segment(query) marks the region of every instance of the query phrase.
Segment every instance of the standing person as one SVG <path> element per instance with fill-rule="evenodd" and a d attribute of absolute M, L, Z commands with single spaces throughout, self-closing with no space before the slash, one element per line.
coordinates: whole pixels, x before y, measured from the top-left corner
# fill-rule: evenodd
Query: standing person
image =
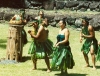
<path fill-rule="evenodd" d="M 38 20 L 39 24 L 41 24 L 44 19 L 48 19 L 44 17 L 44 13 L 41 9 L 38 13 L 38 16 L 34 18 Z"/>
<path fill-rule="evenodd" d="M 38 15 L 38 16 L 34 18 L 37 20 L 38 20 L 40 26 L 44 19 L 46 22 L 48 27 L 48 23 L 49 23 L 47 18 L 44 17 L 44 11 L 43 10 L 39 10 Z"/>
<path fill-rule="evenodd" d="M 34 66 L 32 70 L 38 69 L 37 68 L 37 63 L 36 50 L 36 39 L 32 38 L 32 42 L 29 49 L 28 54 L 31 54 L 31 59 L 33 63 Z M 33 21 L 35 22 L 32 22 L 31 26 L 33 26 L 33 27 L 31 30 L 27 31 L 33 35 L 36 35 L 37 32 L 39 27 L 38 26 L 38 21 Z"/>
<path fill-rule="evenodd" d="M 90 25 L 89 24 L 89 23 L 86 17 L 84 17 L 82 21 L 82 26 L 83 24 L 82 30 L 80 34 L 80 42 L 81 44 L 84 38 L 84 42 L 82 47 L 81 50 L 83 53 L 84 58 L 86 62 L 86 67 L 89 67 L 90 66 L 89 63 L 88 53 L 90 52 L 92 59 L 93 67 L 94 71 L 96 69 L 95 62 L 95 54 L 97 54 L 98 46 L 97 39 L 95 37 L 95 32 L 92 26 Z"/>
<path fill-rule="evenodd" d="M 36 34 L 31 34 L 33 33 L 29 30 L 28 32 L 34 40 L 33 44 L 31 45 L 29 51 L 34 51 L 32 52 L 33 56 L 33 60 L 34 68 L 32 69 L 37 69 L 37 58 L 41 58 L 41 57 L 45 59 L 45 62 L 47 66 L 47 72 L 50 72 L 51 71 L 50 68 L 49 56 L 52 54 L 52 46 L 53 44 L 52 43 L 48 41 L 48 33 L 49 33 L 47 28 L 45 28 L 47 25 L 45 21 L 44 19 L 42 23 L 39 27 L 37 23 L 33 26 L 35 27 L 36 26 L 38 28 L 36 32 Z"/>
<path fill-rule="evenodd" d="M 69 31 L 66 27 L 66 22 L 64 20 L 60 20 L 59 23 L 60 28 L 59 32 L 57 36 L 57 43 L 55 44 L 54 55 L 52 61 L 52 69 L 56 67 L 60 69 L 61 70 L 61 74 L 64 75 L 68 74 L 67 73 L 67 68 L 72 69 L 74 65 L 73 55 L 72 55 L 70 46 L 69 41 L 70 32 Z"/>

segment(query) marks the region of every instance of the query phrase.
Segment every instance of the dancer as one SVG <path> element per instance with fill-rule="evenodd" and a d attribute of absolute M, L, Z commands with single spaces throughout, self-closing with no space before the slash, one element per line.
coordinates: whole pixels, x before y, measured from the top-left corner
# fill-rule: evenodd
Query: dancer
<path fill-rule="evenodd" d="M 38 16 L 34 18 L 38 20 L 39 24 L 41 24 L 44 19 L 45 19 L 44 14 L 45 13 L 41 10 L 38 12 Z"/>
<path fill-rule="evenodd" d="M 84 39 L 83 47 L 82 45 L 81 51 L 83 52 L 83 55 L 86 62 L 86 66 L 84 67 L 89 67 L 90 66 L 89 63 L 88 53 L 90 52 L 92 59 L 93 67 L 94 71 L 96 69 L 95 62 L 95 54 L 97 54 L 98 46 L 97 39 L 95 37 L 95 32 L 92 26 L 90 25 L 89 24 L 89 23 L 86 17 L 84 17 L 82 21 L 82 26 L 83 24 L 82 30 L 80 34 L 80 42 L 81 44 Z"/>
<path fill-rule="evenodd" d="M 72 69 L 75 63 L 74 64 L 73 56 L 71 52 L 70 44 L 69 43 L 69 39 L 70 33 L 68 29 L 66 27 L 66 22 L 64 20 L 60 20 L 59 23 L 60 28 L 59 33 L 57 36 L 57 43 L 55 45 L 53 57 L 52 62 L 52 69 L 57 68 L 59 68 L 61 71 L 61 75 L 66 75 L 67 73 L 67 68 Z"/>
<path fill-rule="evenodd" d="M 48 32 L 49 34 L 47 27 L 46 29 L 47 25 L 45 21 L 45 20 L 43 20 L 41 25 L 39 27 L 38 22 L 37 24 L 38 20 L 35 24 L 34 22 L 33 26 L 35 29 L 35 34 L 32 33 L 30 29 L 28 32 L 34 40 L 31 45 L 29 51 L 30 52 L 31 52 L 33 58 L 32 58 L 34 66 L 33 70 L 34 69 L 37 69 L 37 58 L 44 58 L 45 60 L 45 62 L 47 66 L 47 72 L 48 72 L 52 71 L 50 69 L 50 64 L 49 57 L 52 53 L 52 47 L 53 43 L 48 40 Z"/>

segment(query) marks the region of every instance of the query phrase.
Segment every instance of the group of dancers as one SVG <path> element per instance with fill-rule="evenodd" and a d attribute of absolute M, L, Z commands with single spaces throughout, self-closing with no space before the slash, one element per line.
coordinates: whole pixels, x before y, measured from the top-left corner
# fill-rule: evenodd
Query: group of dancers
<path fill-rule="evenodd" d="M 67 72 L 67 68 L 70 69 L 72 69 L 75 64 L 75 62 L 73 58 L 73 54 L 72 54 L 69 40 L 70 34 L 70 32 L 67 27 L 66 29 L 66 23 L 64 19 L 60 20 L 58 24 L 59 24 L 60 30 L 59 28 L 59 32 L 57 36 L 57 40 L 56 44 L 52 44 L 54 43 L 48 38 L 49 34 L 48 25 L 49 25 L 48 23 L 48 19 L 44 17 L 44 12 L 40 10 L 37 17 L 34 20 L 30 26 L 32 26 L 32 29 L 28 30 L 28 32 L 30 35 L 32 39 L 32 42 L 29 48 L 28 54 L 31 54 L 31 59 L 33 63 L 33 70 L 37 69 L 37 59 L 40 58 L 44 58 L 45 60 L 45 62 L 47 66 L 47 72 L 51 72 L 52 69 L 57 69 L 61 70 L 61 75 L 65 75 L 69 74 Z M 92 26 L 90 25 L 89 24 L 88 20 L 86 18 L 82 18 L 82 29 L 80 33 L 80 44 L 83 40 L 84 41 L 83 45 L 81 49 L 81 50 L 83 53 L 84 58 L 86 62 L 86 66 L 84 67 L 88 67 L 90 66 L 89 63 L 88 53 L 90 52 L 92 59 L 93 67 L 94 71 L 96 69 L 96 65 L 95 64 L 96 60 L 100 60 L 100 54 L 99 56 L 100 52 L 99 54 L 100 48 L 100 41 L 99 43 L 95 37 L 95 32 Z M 51 64 L 49 60 L 49 59 L 52 55 L 52 57 Z"/>

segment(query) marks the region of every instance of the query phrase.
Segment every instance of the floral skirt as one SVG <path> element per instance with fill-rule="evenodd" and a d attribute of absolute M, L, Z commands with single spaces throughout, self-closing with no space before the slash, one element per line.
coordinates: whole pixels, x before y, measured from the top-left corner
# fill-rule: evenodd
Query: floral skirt
<path fill-rule="evenodd" d="M 51 65 L 52 69 L 56 68 L 57 70 L 57 68 L 60 69 L 66 69 L 67 68 L 72 69 L 75 64 L 73 58 L 73 56 L 71 52 L 70 46 L 60 46 L 58 47 L 54 47 L 54 51 L 52 60 Z"/>
<path fill-rule="evenodd" d="M 34 40 L 31 44 L 29 49 L 28 54 L 30 54 L 34 56 L 32 57 L 39 58 L 44 58 L 46 55 L 49 56 L 53 53 L 53 42 L 50 40 L 48 39 L 44 42 L 39 42 Z"/>

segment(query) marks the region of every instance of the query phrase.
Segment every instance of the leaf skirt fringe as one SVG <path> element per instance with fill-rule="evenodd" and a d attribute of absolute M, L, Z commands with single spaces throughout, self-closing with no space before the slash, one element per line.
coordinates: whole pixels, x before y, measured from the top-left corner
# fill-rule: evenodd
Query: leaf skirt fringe
<path fill-rule="evenodd" d="M 62 69 L 66 69 L 67 68 L 72 69 L 75 64 L 73 58 L 73 56 L 71 52 L 70 46 L 60 46 L 58 47 L 54 47 L 54 51 L 52 60 L 51 65 L 52 69 L 57 69 L 55 68 Z"/>

